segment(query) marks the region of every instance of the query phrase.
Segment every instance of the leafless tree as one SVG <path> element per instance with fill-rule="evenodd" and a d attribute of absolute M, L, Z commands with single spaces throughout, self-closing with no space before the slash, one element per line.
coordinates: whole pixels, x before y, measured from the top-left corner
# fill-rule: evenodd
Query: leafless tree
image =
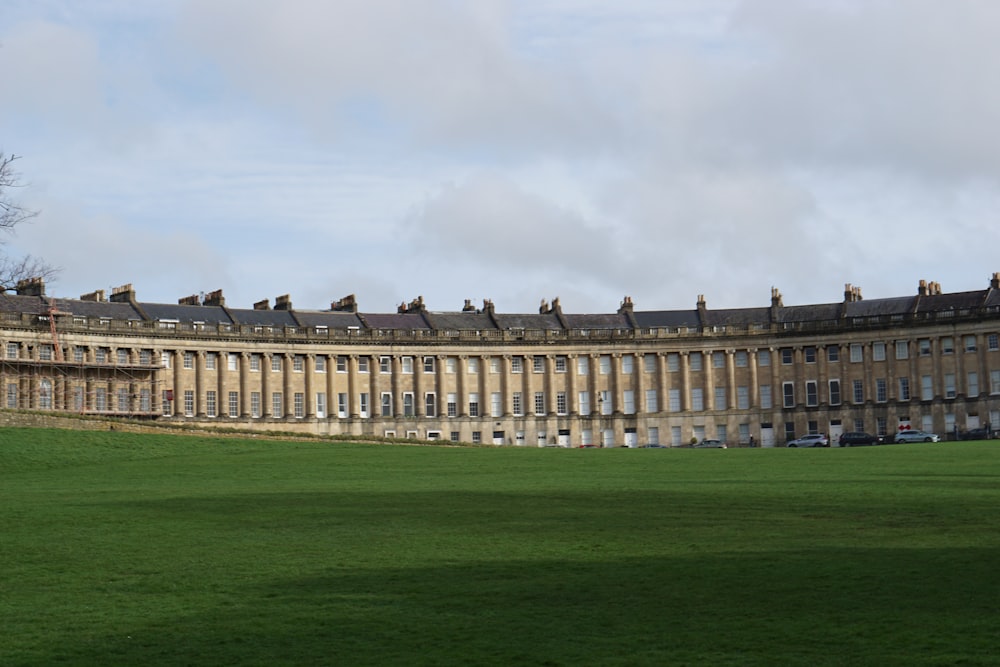
<path fill-rule="evenodd" d="M 6 155 L 0 151 L 0 230 L 12 234 L 20 224 L 29 221 L 38 215 L 38 211 L 23 207 L 13 196 L 12 191 L 23 186 L 20 180 L 20 175 L 14 168 L 14 162 L 20 157 L 12 154 Z M 42 260 L 32 257 L 14 258 L 0 251 L 0 290 L 14 289 L 19 281 L 33 277 L 52 278 L 58 271 Z M 0 238 L 0 244 L 5 243 L 4 239 Z"/>

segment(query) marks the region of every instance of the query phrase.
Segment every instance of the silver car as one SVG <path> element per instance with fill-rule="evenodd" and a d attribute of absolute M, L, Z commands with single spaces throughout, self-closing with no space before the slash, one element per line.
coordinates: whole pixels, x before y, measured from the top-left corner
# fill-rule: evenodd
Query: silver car
<path fill-rule="evenodd" d="M 829 441 L 826 435 L 822 434 L 809 434 L 790 441 L 787 443 L 787 447 L 791 448 L 812 447 L 829 447 Z"/>
<path fill-rule="evenodd" d="M 909 430 L 905 431 L 901 431 L 895 435 L 895 443 L 918 442 L 938 442 L 940 439 L 938 435 L 918 430 Z"/>

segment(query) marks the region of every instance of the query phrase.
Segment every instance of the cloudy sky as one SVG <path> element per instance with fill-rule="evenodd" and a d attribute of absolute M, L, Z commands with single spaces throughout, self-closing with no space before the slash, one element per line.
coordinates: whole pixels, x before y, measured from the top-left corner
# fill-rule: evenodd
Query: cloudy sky
<path fill-rule="evenodd" d="M 288 292 L 296 308 L 319 309 L 352 292 L 365 312 L 388 312 L 421 294 L 431 310 L 459 310 L 466 299 L 492 298 L 499 312 L 535 312 L 541 299 L 559 297 L 566 313 L 613 312 L 627 294 L 640 310 L 693 308 L 700 293 L 712 308 L 764 306 L 777 286 L 787 305 L 840 301 L 845 282 L 861 286 L 866 299 L 913 294 L 920 279 L 937 280 L 946 292 L 982 289 L 1000 265 L 1000 4 L 992 0 L 614 0 L 156 0 L 4 0 L 0 22 L 0 152 L 20 155 L 21 201 L 42 214 L 7 240 L 6 252 L 41 256 L 63 269 L 48 294 L 70 297 L 131 282 L 141 301 L 167 302 L 220 288 L 235 308 Z"/>

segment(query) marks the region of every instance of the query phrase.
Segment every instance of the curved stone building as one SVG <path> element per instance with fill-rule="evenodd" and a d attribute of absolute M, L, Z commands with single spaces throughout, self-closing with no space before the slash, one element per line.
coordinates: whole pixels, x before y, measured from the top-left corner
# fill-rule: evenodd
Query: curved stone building
<path fill-rule="evenodd" d="M 922 280 L 915 295 L 864 301 L 858 288 L 847 285 L 841 302 L 786 307 L 775 289 L 769 306 L 711 311 L 702 296 L 692 310 L 642 311 L 626 296 L 615 313 L 564 314 L 557 298 L 529 314 L 499 314 L 490 301 L 453 312 L 430 311 L 419 298 L 391 313 L 360 313 L 353 295 L 332 304 L 330 310 L 295 310 L 288 295 L 244 309 L 227 307 L 221 291 L 164 304 L 139 302 L 131 285 L 69 299 L 47 297 L 42 280 L 22 281 L 15 294 L 0 294 L 0 383 L 4 408 L 116 415 L 260 430 L 405 437 L 519 446 L 606 446 L 677 445 L 714 437 L 735 446 L 753 439 L 764 446 L 780 445 L 801 434 L 858 431 L 886 434 L 915 427 L 947 436 L 1000 422 L 1000 272 L 981 291 L 943 293 L 939 284 Z"/>

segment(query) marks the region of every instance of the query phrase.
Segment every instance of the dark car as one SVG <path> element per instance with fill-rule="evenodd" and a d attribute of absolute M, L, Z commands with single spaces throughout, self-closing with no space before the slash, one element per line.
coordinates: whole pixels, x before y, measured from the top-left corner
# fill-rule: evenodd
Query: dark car
<path fill-rule="evenodd" d="M 842 434 L 839 439 L 839 447 L 865 446 L 878 444 L 879 440 L 877 436 L 862 432 L 848 432 Z"/>
<path fill-rule="evenodd" d="M 960 436 L 962 440 L 983 440 L 991 438 L 990 429 L 986 428 L 975 428 L 964 432 Z"/>

